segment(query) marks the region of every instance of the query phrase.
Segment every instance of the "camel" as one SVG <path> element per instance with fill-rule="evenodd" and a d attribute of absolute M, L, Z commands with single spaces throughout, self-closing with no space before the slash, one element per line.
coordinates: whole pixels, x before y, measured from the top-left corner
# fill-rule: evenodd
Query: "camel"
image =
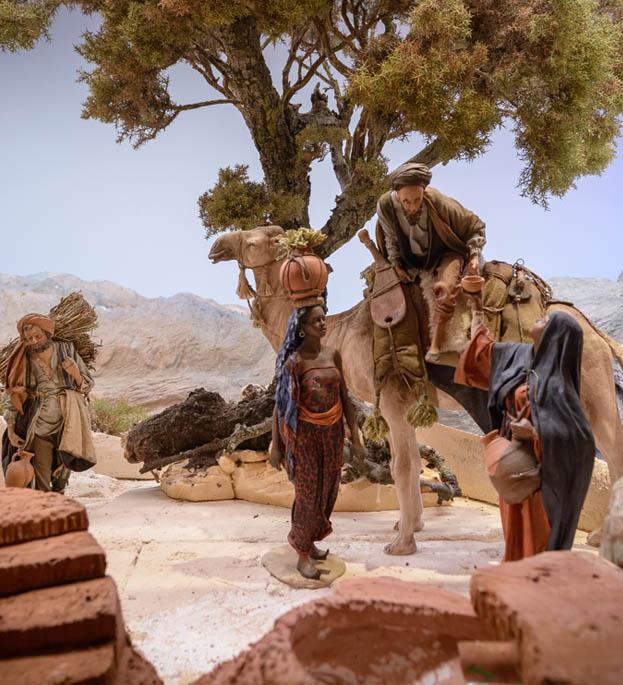
<path fill-rule="evenodd" d="M 219 237 L 212 247 L 209 257 L 212 263 L 235 260 L 242 271 L 237 294 L 244 298 L 253 298 L 249 305 L 251 319 L 262 331 L 275 351 L 280 348 L 293 305 L 280 284 L 279 271 L 283 258 L 276 240 L 284 233 L 279 226 L 266 226 L 251 230 L 230 232 Z M 607 462 L 613 484 L 623 473 L 623 426 L 618 411 L 614 378 L 613 356 L 620 358 L 622 351 L 618 344 L 599 331 L 577 310 L 570 305 L 554 304 L 550 310 L 564 310 L 579 322 L 584 332 L 584 349 L 582 363 L 582 399 L 584 408 L 593 430 L 597 446 Z M 423 527 L 422 514 L 423 510 L 419 482 L 421 460 L 415 431 L 405 420 L 405 409 L 417 399 L 398 378 L 390 376 L 384 383 L 380 397 L 380 409 L 389 426 L 389 439 L 392 455 L 391 472 L 396 485 L 400 514 L 396 536 L 385 548 L 386 554 L 405 555 L 416 551 L 414 534 Z M 375 402 L 372 323 L 367 302 L 361 301 L 349 310 L 327 317 L 326 343 L 338 349 L 342 357 L 346 384 L 356 398 L 369 402 Z M 490 429 L 486 405 L 487 392 L 453 384 L 453 366 L 427 363 L 428 375 L 433 384 L 452 395 L 466 409 L 485 432 Z M 250 288 L 244 274 L 245 268 L 254 271 L 256 290 Z"/>

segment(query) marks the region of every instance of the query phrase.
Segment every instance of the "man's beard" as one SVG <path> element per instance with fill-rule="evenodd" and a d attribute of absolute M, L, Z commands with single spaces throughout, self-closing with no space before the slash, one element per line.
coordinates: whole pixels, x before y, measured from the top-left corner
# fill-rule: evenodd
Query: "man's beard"
<path fill-rule="evenodd" d="M 37 353 L 41 353 L 50 348 L 52 344 L 51 340 L 49 340 L 44 343 L 38 347 L 34 348 L 36 347 L 31 348 L 32 352 Z"/>
<path fill-rule="evenodd" d="M 409 214 L 405 212 L 405 215 L 409 224 L 409 225 L 413 226 L 417 225 L 418 222 L 422 213 L 422 207 L 420 207 L 415 213 Z"/>

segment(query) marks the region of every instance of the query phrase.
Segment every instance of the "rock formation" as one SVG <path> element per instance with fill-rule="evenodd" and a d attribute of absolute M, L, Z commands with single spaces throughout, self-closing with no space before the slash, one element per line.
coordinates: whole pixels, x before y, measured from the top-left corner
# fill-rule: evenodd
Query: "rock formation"
<path fill-rule="evenodd" d="M 163 685 L 154 669 L 133 647 L 127 634 L 114 581 L 105 575 L 106 561 L 104 551 L 87 531 L 88 520 L 83 506 L 59 494 L 12 488 L 0 489 L 0 654 L 0 672 L 3 683 L 60 685 L 85 683 L 119 685 Z"/>
<path fill-rule="evenodd" d="M 426 585 L 385 578 L 371 578 L 342 581 L 332 596 L 299 606 L 278 619 L 271 631 L 247 650 L 196 681 L 194 685 L 314 685 L 319 682 L 378 683 L 432 682 L 457 685 L 468 682 L 498 682 L 543 685 L 553 683 L 616 685 L 620 682 L 623 623 L 616 608 L 623 600 L 623 577 L 614 565 L 594 555 L 568 551 L 547 553 L 475 572 L 471 582 L 472 604 L 460 595 Z"/>
<path fill-rule="evenodd" d="M 494 632 L 497 640 L 512 641 L 518 646 L 518 665 L 522 682 L 528 684 L 561 683 L 613 685 L 621 682 L 623 622 L 619 608 L 623 602 L 623 576 L 615 565 L 591 553 L 563 551 L 543 553 L 517 562 L 505 563 L 496 568 L 480 569 L 471 578 L 472 603 L 478 615 Z"/>
<path fill-rule="evenodd" d="M 568 278 L 556 277 L 548 280 L 554 292 L 556 298 L 573 303 L 577 307 L 601 330 L 619 342 L 623 342 L 623 280 L 613 281 L 603 278 Z"/>

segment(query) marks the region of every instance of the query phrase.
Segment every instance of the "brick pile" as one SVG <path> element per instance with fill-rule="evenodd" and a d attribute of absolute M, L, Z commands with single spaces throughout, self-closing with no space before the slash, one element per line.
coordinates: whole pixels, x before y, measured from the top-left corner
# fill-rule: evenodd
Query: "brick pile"
<path fill-rule="evenodd" d="M 88 520 L 84 506 L 59 494 L 16 488 L 2 488 L 0 492 L 0 682 L 33 685 L 87 684 L 92 685 L 163 685 L 153 667 L 133 648 L 126 631 L 115 583 L 106 573 L 105 552 L 88 532 Z"/>

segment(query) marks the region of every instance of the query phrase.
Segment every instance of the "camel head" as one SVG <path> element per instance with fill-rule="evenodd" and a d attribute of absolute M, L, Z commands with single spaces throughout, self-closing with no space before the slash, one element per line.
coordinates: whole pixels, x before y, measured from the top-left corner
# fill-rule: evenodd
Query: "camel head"
<path fill-rule="evenodd" d="M 219 237 L 213 245 L 209 254 L 209 258 L 214 264 L 225 261 L 236 260 L 242 268 L 255 268 L 265 266 L 277 261 L 279 248 L 277 241 L 279 237 L 284 235 L 283 229 L 278 226 L 264 226 L 249 230 L 243 230 L 227 233 Z"/>

